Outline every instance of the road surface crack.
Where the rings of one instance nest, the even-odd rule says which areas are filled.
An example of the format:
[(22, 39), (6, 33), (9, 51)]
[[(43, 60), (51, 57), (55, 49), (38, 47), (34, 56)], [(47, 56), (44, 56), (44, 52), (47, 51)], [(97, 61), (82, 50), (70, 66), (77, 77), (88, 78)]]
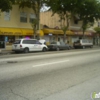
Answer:
[(21, 95), (16, 93), (10, 88), (11, 93), (15, 95), (25, 99), (25, 100), (29, 100), (29, 99)]

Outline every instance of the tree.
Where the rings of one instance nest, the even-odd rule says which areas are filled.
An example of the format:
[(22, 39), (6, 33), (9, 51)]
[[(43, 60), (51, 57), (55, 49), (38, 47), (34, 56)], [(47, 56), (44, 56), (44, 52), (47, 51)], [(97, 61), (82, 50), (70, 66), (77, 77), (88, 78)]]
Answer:
[[(36, 15), (36, 19), (35, 20), (33, 20), (32, 24), (34, 24), (34, 30), (35, 30), (34, 35), (35, 35), (34, 37), (36, 36), (36, 30), (39, 30), (40, 28), (39, 28), (40, 23), (39, 22), (40, 22), (40, 11), (44, 3), (44, 0), (17, 0), (17, 2), (19, 5), (20, 8), (28, 7), (28, 8), (32, 8), (33, 9), (33, 11), (35, 14)], [(37, 29), (36, 29), (37, 28)]]
[(99, 11), (100, 7), (100, 3), (96, 0), (83, 0), (83, 2), (78, 6), (77, 7), (77, 11), (76, 12), (79, 16), (80, 19), (78, 19), (82, 21), (82, 26), (83, 36), (84, 38), (84, 33), (87, 28), (94, 24), (94, 20), (98, 20), (99, 17), (100, 19), (100, 9)]
[(0, 0), (0, 8), (1, 12), (6, 11), (10, 11), (8, 10), (12, 9), (12, 3), (14, 3), (14, 0)]
[(100, 27), (95, 27), (94, 29), (96, 32), (97, 36), (99, 36), (99, 46), (100, 44)]
[(95, 33), (99, 33), (100, 35), (100, 27), (96, 27), (93, 29), (97, 32)]
[(66, 42), (66, 31), (68, 30), (70, 22), (71, 15), (70, 11), (72, 10), (72, 4), (71, 6), (72, 0), (66, 0), (68, 1), (64, 0), (48, 0), (50, 1), (47, 0), (46, 3), (47, 6), (50, 6), (50, 10), (54, 11), (53, 12), (52, 16), (57, 13), (59, 15), (61, 24), (61, 29), (63, 30), (64, 34), (64, 42)]
[[(99, 11), (100, 7), (100, 2), (99, 2), (96, 0), (49, 0), (48, 2), (47, 0), (47, 5), (51, 7), (50, 9), (53, 11), (53, 14), (57, 13), (62, 16), (59, 17), (63, 20), (65, 20), (65, 16), (67, 20), (66, 22), (67, 24), (66, 28), (63, 28), (67, 30), (69, 26), (69, 22), (70, 18), (76, 15), (78, 15), (79, 19), (76, 20), (80, 21), (78, 20), (82, 21), (82, 25), (83, 35), (84, 37), (84, 33), (87, 28), (92, 25), (93, 25), (94, 21), (94, 19), (98, 20), (96, 19), (100, 18), (100, 9)], [(64, 38), (66, 35), (65, 30), (64, 32)], [(70, 12), (70, 16), (69, 14)]]
[(33, 19), (33, 22), (31, 23), (33, 30), (35, 34), (34, 33), (34, 38), (36, 38), (36, 30), (37, 32), (36, 27), (38, 23), (37, 19)]

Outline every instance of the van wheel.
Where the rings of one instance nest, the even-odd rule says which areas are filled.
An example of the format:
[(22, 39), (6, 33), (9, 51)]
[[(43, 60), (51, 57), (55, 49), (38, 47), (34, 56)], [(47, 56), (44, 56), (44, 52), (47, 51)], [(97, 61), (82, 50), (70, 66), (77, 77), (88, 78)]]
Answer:
[(56, 49), (56, 51), (59, 51), (60, 50), (58, 46)]
[(24, 53), (29, 53), (29, 48), (25, 48), (24, 51)]
[(85, 46), (84, 46), (81, 48), (85, 49)]
[(18, 54), (20, 52), (16, 51), (14, 52)]
[(44, 52), (48, 50), (44, 47), (42, 50)]
[(90, 48), (93, 48), (93, 46), (90, 46)]

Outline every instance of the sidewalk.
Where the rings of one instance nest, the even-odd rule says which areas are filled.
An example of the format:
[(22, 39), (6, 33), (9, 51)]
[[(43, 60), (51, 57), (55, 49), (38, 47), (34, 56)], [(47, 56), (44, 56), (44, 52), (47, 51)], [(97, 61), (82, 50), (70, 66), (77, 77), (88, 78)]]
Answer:
[[(8, 48), (7, 48), (3, 50), (1, 50), (0, 55), (13, 54), (14, 53), (11, 48), (12, 47)], [(93, 48), (100, 48), (100, 46), (95, 46), (97, 45), (93, 46)]]
[(0, 55), (3, 55), (6, 54), (4, 55), (9, 54), (15, 53), (11, 50), (1, 50)]
[(12, 48), (11, 46), (8, 46), (4, 49), (0, 49), (0, 55), (3, 55), (6, 54), (4, 55), (8, 54), (12, 54), (13, 53)]

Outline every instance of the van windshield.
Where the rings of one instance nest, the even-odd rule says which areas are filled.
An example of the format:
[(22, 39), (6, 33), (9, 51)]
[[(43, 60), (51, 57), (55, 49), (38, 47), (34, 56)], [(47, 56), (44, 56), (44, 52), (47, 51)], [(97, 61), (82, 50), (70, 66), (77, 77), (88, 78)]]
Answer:
[(74, 43), (80, 43), (80, 40), (78, 40)]
[(13, 43), (16, 44), (20, 44), (21, 40), (17, 40)]

